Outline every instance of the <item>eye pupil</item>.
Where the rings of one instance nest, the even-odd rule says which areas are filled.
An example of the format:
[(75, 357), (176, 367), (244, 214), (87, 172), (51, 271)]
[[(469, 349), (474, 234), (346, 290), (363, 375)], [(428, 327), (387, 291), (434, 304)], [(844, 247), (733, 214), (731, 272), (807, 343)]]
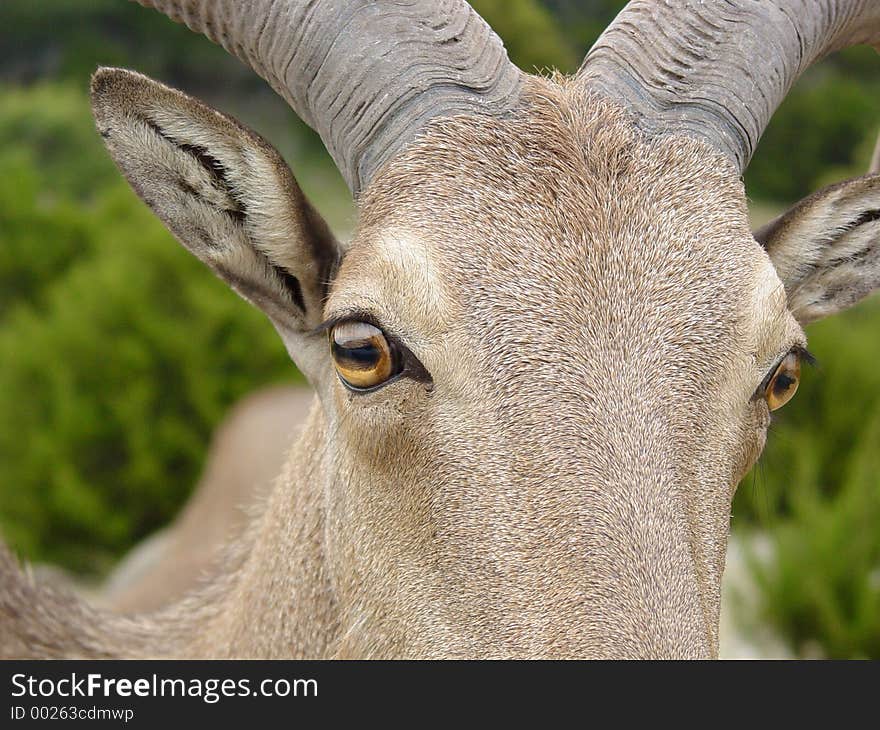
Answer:
[(777, 377), (774, 383), (774, 388), (775, 392), (781, 394), (787, 392), (795, 382), (795, 380), (784, 373), (780, 373)]
[(340, 346), (338, 343), (334, 343), (334, 351), (338, 359), (342, 359), (350, 361), (349, 366), (362, 368), (374, 366), (377, 360), (381, 357), (381, 353), (376, 347), (369, 343), (365, 343), (358, 345)]
[(400, 360), (395, 349), (380, 329), (366, 322), (352, 321), (335, 324), (330, 333), (331, 353), (339, 376), (348, 387), (358, 390), (367, 390), (381, 385), (400, 371)]

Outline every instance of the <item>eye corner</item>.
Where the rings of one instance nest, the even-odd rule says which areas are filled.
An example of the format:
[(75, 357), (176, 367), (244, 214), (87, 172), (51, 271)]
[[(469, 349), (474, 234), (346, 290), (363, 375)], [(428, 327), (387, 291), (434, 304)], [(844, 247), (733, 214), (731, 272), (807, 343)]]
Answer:
[(422, 385), (427, 393), (433, 393), (435, 386), (433, 378), (419, 361), (407, 351), (408, 358), (405, 363), (403, 372), (401, 374)]

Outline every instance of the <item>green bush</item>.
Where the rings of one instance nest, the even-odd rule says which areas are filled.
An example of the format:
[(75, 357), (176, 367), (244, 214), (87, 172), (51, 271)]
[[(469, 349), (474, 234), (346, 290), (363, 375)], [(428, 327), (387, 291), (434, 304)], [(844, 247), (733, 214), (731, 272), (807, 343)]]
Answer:
[(37, 166), (27, 148), (0, 154), (0, 168), (4, 169), (0, 181), (0, 311), (0, 324), (14, 304), (35, 303), (48, 283), (65, 273), (76, 258), (87, 253), (92, 239), (89, 220), (79, 205), (46, 193), (36, 172)]
[[(790, 515), (772, 530), (773, 558), (768, 562), (753, 561), (753, 570), (759, 586), (764, 617), (777, 627), (795, 651), (813, 653), (817, 647), (822, 655), (834, 658), (880, 658), (880, 487), (880, 411), (867, 412), (851, 445), (837, 459), (843, 470), (831, 481), (823, 481), (820, 475), (823, 470), (814, 455), (802, 459), (801, 478), (792, 487)], [(803, 446), (821, 452), (816, 445), (823, 440), (821, 434), (803, 442)]]
[(119, 173), (102, 147), (89, 110), (84, 90), (61, 84), (41, 84), (26, 89), (0, 85), (0, 168), (4, 173), (0, 178), (0, 324), (14, 304), (37, 303), (44, 288), (67, 271), (77, 258), (90, 254), (94, 238), (87, 202), (109, 186), (119, 187)]
[[(89, 155), (106, 155), (96, 140), (64, 153), (70, 163), (71, 187), (92, 189), (90, 202), (61, 184), (44, 191), (54, 173), (39, 162), (42, 147), (37, 134), (0, 158), (8, 174), (0, 183), (0, 409), (0, 528), (11, 544), (30, 560), (51, 561), (82, 572), (98, 572), (130, 545), (168, 520), (194, 484), (209, 436), (226, 409), (239, 397), (264, 383), (295, 377), (295, 372), (277, 336), (262, 315), (243, 302), (176, 243), (115, 172), (110, 180), (97, 173), (75, 182), (75, 169), (101, 169)], [(83, 94), (78, 104), (51, 110), (59, 126), (76, 130), (89, 111)], [(33, 99), (41, 100), (46, 91), (37, 89)]]
[(759, 199), (782, 201), (799, 199), (819, 188), (825, 181), (823, 177), (829, 167), (851, 167), (856, 161), (857, 153), (876, 139), (880, 117), (880, 84), (858, 81), (841, 73), (830, 63), (811, 70), (795, 87), (774, 116), (755, 153), (754, 159), (746, 174), (746, 183), (751, 195)]
[(503, 40), (511, 60), (522, 69), (530, 73), (554, 68), (569, 73), (577, 69), (581, 55), (575, 51), (570, 36), (563, 32), (558, 22), (539, 0), (474, 0), (470, 3)]
[(773, 548), (771, 560), (753, 560), (752, 569), (761, 591), (761, 611), (795, 650), (816, 646), (825, 655), (836, 657), (868, 656), (880, 659), (880, 368), (880, 299), (876, 296), (849, 311), (809, 327), (810, 349), (819, 357), (819, 367), (804, 373), (799, 391), (771, 428), (767, 448), (753, 474), (740, 486), (735, 507), (734, 527), (758, 527), (767, 531)]
[(97, 65), (124, 65), (136, 56), (138, 68), (151, 75), (199, 85), (205, 83), (239, 90), (260, 85), (260, 81), (241, 64), (205, 38), (192, 33), (182, 24), (173, 23), (159, 13), (139, 7), (134, 3), (111, 0), (4, 0), (0, 5), (0, 79), (26, 81), (51, 78), (72, 81), (82, 88)]
[[(119, 177), (117, 169), (104, 150), (95, 128), (86, 97), (88, 86), (45, 82), (27, 87), (0, 85), (0, 155), (27, 154), (32, 167), (31, 175), (40, 185), (39, 202), (64, 197), (78, 201), (86, 201), (108, 183), (115, 183)], [(16, 178), (5, 174), (5, 185), (15, 185)]]

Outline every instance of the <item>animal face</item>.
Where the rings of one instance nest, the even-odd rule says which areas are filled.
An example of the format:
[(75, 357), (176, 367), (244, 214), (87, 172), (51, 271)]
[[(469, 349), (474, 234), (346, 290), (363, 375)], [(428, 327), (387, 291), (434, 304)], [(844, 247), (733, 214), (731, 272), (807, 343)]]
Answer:
[[(129, 71), (99, 70), (92, 91), (97, 124), (122, 172), (185, 246), (271, 318), (292, 357), (320, 395), (302, 463), (289, 465), (281, 489), (294, 490), (298, 474), (318, 504), (307, 534), (314, 572), (339, 636), (315, 642), (340, 656), (708, 656), (716, 653), (720, 586), (733, 490), (763, 448), (771, 412), (793, 395), (806, 342), (800, 325), (844, 308), (880, 287), (880, 176), (874, 174), (821, 191), (754, 236), (748, 229), (741, 173), (771, 112), (793, 80), (755, 71), (751, 59), (797, 47), (798, 70), (833, 47), (867, 40), (880, 23), (875, 7), (855, 5), (842, 24), (752, 3), (733, 14), (728, 3), (634, 2), (605, 33), (573, 80), (530, 78), (508, 64), (500, 43), (464, 3), (357, 4), (358, 23), (329, 4), (288, 2), (290, 28), (317, 28), (312, 39), (265, 22), (258, 33), (246, 32), (230, 8), (186, 13), (169, 0), (164, 9), (223, 42), (255, 67), (317, 128), (357, 197), (360, 220), (354, 242), (340, 246), (303, 196), (281, 156), (255, 134), (199, 102)], [(267, 523), (263, 555), (292, 534), (281, 513)], [(306, 82), (277, 72), (306, 67), (317, 58), (321, 70)], [(297, 583), (277, 568), (265, 580), (273, 589)], [(676, 47), (637, 42), (672, 29)], [(367, 37), (369, 53), (349, 53)]]
[(786, 307), (785, 289), (747, 226), (743, 189), (735, 172), (697, 143), (685, 140), (646, 145), (616, 110), (550, 82), (538, 82), (526, 111), (508, 122), (457, 120), (436, 126), (379, 176), (363, 200), (361, 228), (342, 262), (323, 311), (330, 323), (365, 322), (401, 352), (401, 377), (379, 372), (376, 387), (355, 389), (345, 383), (346, 365), (324, 385), (323, 401), (332, 442), (333, 484), (327, 485), (334, 567), (348, 605), (359, 607), (349, 623), (371, 627), (369, 634), (349, 636), (351, 654), (389, 651), (375, 645), (374, 625), (387, 622), (398, 652), (538, 656), (705, 655), (715, 652), (718, 605), (733, 490), (763, 447), (770, 412), (762, 385), (789, 353), (805, 346), (804, 334)]

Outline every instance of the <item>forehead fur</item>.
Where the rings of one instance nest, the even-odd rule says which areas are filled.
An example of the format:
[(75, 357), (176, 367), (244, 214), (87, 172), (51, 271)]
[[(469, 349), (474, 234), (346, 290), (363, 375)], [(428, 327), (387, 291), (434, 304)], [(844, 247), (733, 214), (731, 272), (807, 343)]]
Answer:
[[(375, 223), (385, 224), (404, 208), (422, 220), (435, 220), (448, 209), (473, 214), (483, 220), (500, 207), (524, 206), (523, 219), (537, 212), (543, 222), (551, 212), (563, 227), (590, 225), (613, 222), (601, 213), (632, 205), (642, 209), (646, 196), (666, 201), (665, 209), (687, 213), (698, 202), (725, 204), (720, 213), (746, 220), (742, 186), (732, 164), (701, 142), (686, 137), (665, 137), (656, 141), (645, 140), (632, 125), (622, 109), (579, 88), (564, 76), (548, 79), (530, 76), (519, 110), (507, 119), (474, 116), (446, 118), (431, 123), (421, 137), (380, 172), (361, 200), (362, 227), (368, 229)], [(436, 208), (439, 201), (449, 202), (450, 206)]]
[(478, 327), (499, 322), (544, 323), (555, 338), (575, 328), (590, 348), (624, 336), (652, 347), (700, 342), (705, 353), (710, 340), (725, 348), (737, 341), (754, 340), (756, 333), (747, 332), (758, 278), (766, 273), (767, 259), (750, 234), (742, 182), (729, 163), (698, 141), (685, 138), (643, 139), (619, 109), (585, 94), (562, 79), (531, 79), (521, 110), (509, 119), (457, 118), (436, 122), (419, 141), (381, 172), (363, 198), (360, 234), (341, 274), (361, 277), (387, 245), (389, 230), (407, 232), (396, 239), (416, 248), (414, 254), (444, 273), (440, 284), (447, 289), (446, 301), (461, 303), (460, 312)]

